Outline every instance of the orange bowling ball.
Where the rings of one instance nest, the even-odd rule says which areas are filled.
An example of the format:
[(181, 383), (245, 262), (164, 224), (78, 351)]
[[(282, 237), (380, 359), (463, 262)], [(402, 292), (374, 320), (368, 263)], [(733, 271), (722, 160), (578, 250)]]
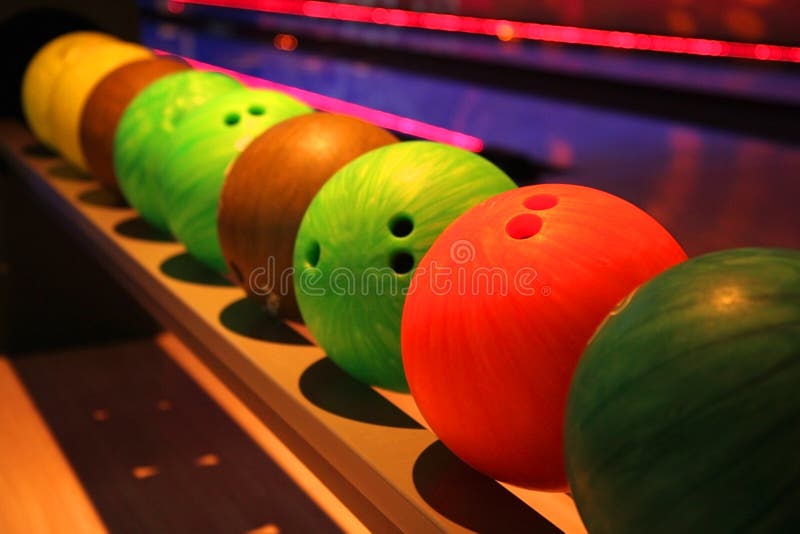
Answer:
[(453, 222), (437, 239), (418, 265), (403, 311), (402, 334), (402, 358), (410, 389), (424, 418), (443, 443), (472, 467), (503, 482), (549, 491), (567, 491), (563, 446), (564, 418), (569, 382), (587, 342), (609, 312), (633, 289), (686, 257), (684, 251), (664, 227), (642, 210), (620, 198), (600, 190), (574, 185), (545, 184), (520, 188), (489, 198)]

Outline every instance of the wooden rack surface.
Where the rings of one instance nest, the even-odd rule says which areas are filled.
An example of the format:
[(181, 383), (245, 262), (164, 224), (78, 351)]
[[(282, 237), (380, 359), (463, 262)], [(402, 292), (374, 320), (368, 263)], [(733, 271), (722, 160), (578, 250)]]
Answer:
[(238, 396), (373, 530), (400, 530), (405, 532), (470, 531), (585, 532), (571, 498), (565, 494), (543, 493), (505, 486), (474, 472), (447, 451), (425, 425), (410, 396), (381, 391), (356, 383), (325, 358), (322, 349), (310, 343), (301, 325), (288, 325), (269, 318), (245, 298), (242, 290), (211, 274), (190, 258), (181, 244), (154, 234), (132, 209), (122, 205), (96, 182), (74, 171), (62, 160), (40, 149), (27, 129), (16, 121), (0, 121), (0, 150), (16, 175), (59, 219), (112, 274), (163, 326), (178, 335), (218, 376)]

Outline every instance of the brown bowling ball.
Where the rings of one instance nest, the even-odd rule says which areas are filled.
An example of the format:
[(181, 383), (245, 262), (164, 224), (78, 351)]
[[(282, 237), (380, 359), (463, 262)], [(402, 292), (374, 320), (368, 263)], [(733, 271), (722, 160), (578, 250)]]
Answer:
[(113, 155), (114, 137), (118, 123), (128, 105), (138, 93), (158, 79), (169, 74), (191, 68), (185, 63), (175, 58), (161, 57), (147, 59), (127, 64), (114, 70), (102, 79), (92, 92), (82, 113), (80, 137), (82, 150), (90, 173), (108, 188), (114, 190), (118, 189), (113, 163)]
[(292, 279), (286, 277), (293, 265), (293, 250), (297, 232), (305, 212), (315, 194), (332, 175), (347, 163), (370, 150), (396, 142), (396, 138), (385, 130), (353, 117), (320, 112), (296, 117), (282, 122), (266, 131), (252, 142), (235, 161), (226, 178), (220, 201), (218, 229), (223, 254), (236, 281), (271, 313), (285, 319), (300, 321), (301, 317), (295, 298)]

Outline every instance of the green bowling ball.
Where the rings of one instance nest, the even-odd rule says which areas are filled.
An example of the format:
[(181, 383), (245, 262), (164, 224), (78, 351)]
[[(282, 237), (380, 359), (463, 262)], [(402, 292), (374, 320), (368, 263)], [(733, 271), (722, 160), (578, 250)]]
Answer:
[(140, 92), (131, 102), (125, 110), (115, 133), (114, 144), (114, 167), (120, 189), (129, 204), (139, 212), (142, 218), (155, 227), (164, 232), (168, 230), (158, 183), (160, 170), (164, 163), (165, 152), (170, 143), (171, 136), (183, 119), (211, 99), (242, 87), (239, 82), (228, 76), (217, 73), (187, 70), (161, 78)]
[(175, 237), (186, 246), (189, 253), (208, 267), (220, 273), (226, 273), (228, 269), (222, 253), (217, 230), (219, 201), (226, 174), (235, 159), (254, 138), (275, 124), (292, 117), (313, 112), (309, 106), (287, 95), (275, 91), (244, 89), (229, 92), (210, 101), (181, 122), (173, 134), (160, 175), (160, 194), (163, 199), (168, 227)]
[(800, 251), (775, 249), (735, 249), (701, 256), (673, 267), (643, 285), (621, 302), (595, 333), (579, 363), (571, 385), (565, 422), (565, 455), (571, 491), (588, 530), (593, 534), (776, 532), (795, 532), (800, 521), (800, 329)]
[(398, 391), (408, 391), (400, 354), (400, 325), (404, 301), (415, 266), (445, 227), (464, 212), (484, 199), (515, 187), (508, 176), (481, 156), (450, 146), (433, 142), (413, 141), (390, 145), (370, 151), (346, 165), (321, 188), (306, 211), (295, 243), (294, 262), (294, 284), (300, 310), (307, 327), (332, 360), (351, 375), (366, 383)]

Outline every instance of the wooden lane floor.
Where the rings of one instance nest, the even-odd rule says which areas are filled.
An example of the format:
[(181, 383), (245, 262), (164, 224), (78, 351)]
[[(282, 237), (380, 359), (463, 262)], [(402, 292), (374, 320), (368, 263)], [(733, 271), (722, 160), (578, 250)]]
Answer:
[(152, 339), (32, 354), (0, 359), (0, 533), (70, 532), (255, 532), (259, 533), (365, 531), (363, 524), (183, 345), (171, 334), (161, 334)]

